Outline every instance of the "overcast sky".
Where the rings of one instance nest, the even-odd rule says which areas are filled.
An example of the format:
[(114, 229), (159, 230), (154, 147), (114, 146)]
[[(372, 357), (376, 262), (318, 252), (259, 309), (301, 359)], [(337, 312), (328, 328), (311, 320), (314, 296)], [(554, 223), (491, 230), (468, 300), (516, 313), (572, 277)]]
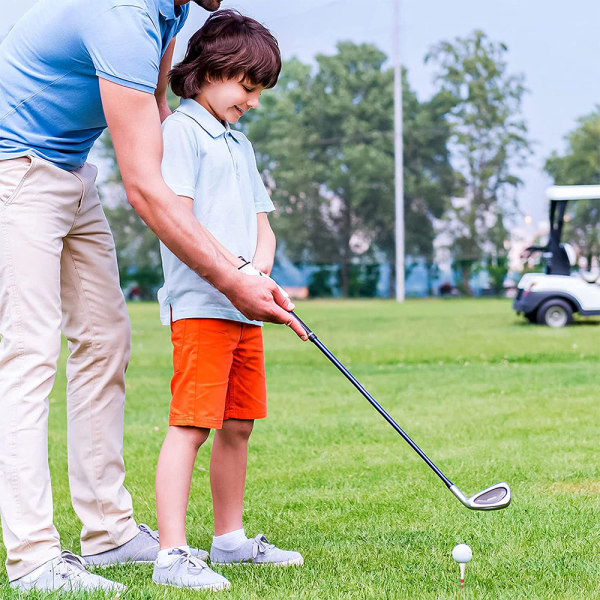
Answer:
[[(543, 162), (553, 150), (564, 151), (563, 137), (575, 127), (577, 118), (590, 113), (600, 104), (600, 79), (598, 68), (600, 53), (600, 0), (458, 0), (401, 0), (401, 60), (408, 71), (409, 83), (422, 100), (428, 98), (435, 90), (432, 81), (432, 68), (423, 64), (423, 58), (431, 46), (439, 41), (467, 35), (475, 29), (483, 29), (492, 40), (504, 42), (508, 47), (508, 61), (511, 72), (524, 74), (529, 93), (524, 101), (524, 115), (529, 126), (530, 136), (536, 143), (532, 166), (523, 173), (527, 185), (520, 192), (520, 205), (537, 221), (546, 217), (543, 192), (549, 181), (541, 173)], [(391, 56), (394, 0), (224, 0), (222, 7), (235, 8), (264, 22), (278, 38), (285, 59), (295, 55), (307, 63), (318, 53), (333, 53), (337, 41), (371, 42)], [(2, 11), (0, 35), (5, 34), (16, 21), (36, 0), (0, 0)], [(179, 54), (184, 50), (186, 40), (204, 21), (207, 13), (193, 5), (190, 18), (179, 38)]]

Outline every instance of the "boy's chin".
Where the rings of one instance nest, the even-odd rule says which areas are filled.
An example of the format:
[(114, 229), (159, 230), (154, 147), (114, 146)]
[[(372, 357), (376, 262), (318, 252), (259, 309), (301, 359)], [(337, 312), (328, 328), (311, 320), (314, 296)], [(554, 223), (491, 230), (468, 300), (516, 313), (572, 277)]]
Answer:
[(223, 117), (222, 121), (225, 121), (230, 124), (235, 124), (240, 120), (241, 116), (241, 115), (234, 114), (236, 115), (229, 115), (229, 113), (224, 119)]

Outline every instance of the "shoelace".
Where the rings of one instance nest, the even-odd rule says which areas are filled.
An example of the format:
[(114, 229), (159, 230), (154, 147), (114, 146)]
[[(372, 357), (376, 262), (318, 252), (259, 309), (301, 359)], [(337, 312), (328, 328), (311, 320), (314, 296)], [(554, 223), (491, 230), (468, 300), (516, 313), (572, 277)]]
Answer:
[(179, 548), (175, 548), (169, 552), (169, 556), (176, 556), (180, 557), (171, 564), (168, 568), (171, 569), (177, 564), (181, 564), (185, 565), (187, 569), (197, 569), (200, 571), (206, 568), (209, 568), (207, 564), (203, 561), (194, 556), (187, 552)]
[(138, 528), (139, 528), (140, 532), (143, 532), (147, 534), (151, 537), (157, 542), (159, 542), (159, 538), (158, 531), (156, 530), (152, 530), (148, 525), (144, 524), (139, 524)]
[(61, 553), (60, 560), (56, 565), (55, 573), (65, 579), (73, 577), (79, 577), (83, 574), (88, 573), (85, 569), (85, 563), (84, 559), (67, 550), (63, 550)]
[(265, 536), (261, 533), (256, 536), (252, 541), (253, 546), (252, 551), (253, 559), (256, 558), (259, 553), (263, 554), (275, 547), (275, 544), (270, 544)]

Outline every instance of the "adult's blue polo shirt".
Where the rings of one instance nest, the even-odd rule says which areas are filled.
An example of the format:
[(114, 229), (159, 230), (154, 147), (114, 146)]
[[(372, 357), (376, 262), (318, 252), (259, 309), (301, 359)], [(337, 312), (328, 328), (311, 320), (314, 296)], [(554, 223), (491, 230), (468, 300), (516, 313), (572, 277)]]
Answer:
[(156, 87), (161, 59), (170, 41), (183, 26), (189, 11), (189, 5), (175, 6), (173, 0), (39, 0), (17, 23), (0, 46), (0, 160), (33, 154), (45, 159), (66, 170), (76, 169), (84, 163), (94, 142), (107, 126), (101, 103), (98, 77), (152, 94)]

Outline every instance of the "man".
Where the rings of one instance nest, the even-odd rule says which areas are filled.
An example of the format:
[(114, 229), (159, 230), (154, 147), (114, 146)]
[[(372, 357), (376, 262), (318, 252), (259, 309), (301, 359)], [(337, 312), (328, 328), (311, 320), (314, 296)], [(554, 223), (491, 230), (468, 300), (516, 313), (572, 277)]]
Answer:
[[(160, 123), (169, 113), (165, 95), (176, 35), (187, 18), (189, 0), (40, 0), (17, 24), (0, 46), (0, 336), (0, 478), (0, 509), (10, 585), (19, 589), (119, 589), (120, 585), (84, 570), (84, 560), (62, 549), (53, 521), (47, 446), (48, 395), (54, 380), (62, 330), (69, 343), (67, 399), (69, 478), (73, 506), (83, 524), (80, 546), (87, 563), (104, 565), (154, 560), (158, 547), (155, 533), (133, 521), (131, 498), (123, 485), (124, 469), (122, 454), (124, 394), (124, 376), (129, 357), (130, 327), (118, 279), (114, 244), (100, 205), (95, 185), (96, 168), (85, 162), (90, 147), (108, 124), (128, 199), (144, 221), (176, 256), (216, 287), (249, 319), (288, 324), (304, 340), (307, 334), (288, 312), (293, 306), (270, 279), (244, 275), (231, 266), (206, 231), (166, 185), (161, 176), (162, 142)], [(193, 0), (208, 11), (219, 9), (220, 0)]]

